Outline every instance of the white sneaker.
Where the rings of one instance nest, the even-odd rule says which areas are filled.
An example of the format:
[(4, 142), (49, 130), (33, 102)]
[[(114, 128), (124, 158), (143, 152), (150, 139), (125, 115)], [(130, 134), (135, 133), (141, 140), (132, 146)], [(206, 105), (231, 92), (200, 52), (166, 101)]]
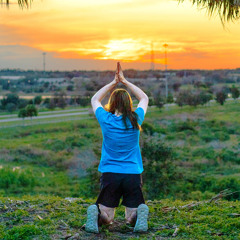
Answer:
[(88, 232), (97, 233), (99, 233), (98, 226), (98, 207), (95, 205), (90, 205), (87, 210), (87, 221), (85, 226), (85, 230)]
[(134, 232), (146, 232), (148, 229), (148, 220), (147, 222), (148, 217), (149, 209), (147, 205), (145, 204), (140, 204), (137, 209), (137, 219), (134, 229), (133, 233)]

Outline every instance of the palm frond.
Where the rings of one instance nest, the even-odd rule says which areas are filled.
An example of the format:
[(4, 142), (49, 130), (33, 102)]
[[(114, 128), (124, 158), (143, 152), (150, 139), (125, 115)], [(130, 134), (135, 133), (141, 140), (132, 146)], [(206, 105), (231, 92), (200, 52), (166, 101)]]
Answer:
[[(218, 14), (223, 25), (224, 25), (224, 23), (231, 21), (239, 20), (240, 18), (240, 0), (189, 0), (191, 1), (193, 5), (197, 5), (197, 7), (205, 8), (209, 16), (212, 17), (214, 13), (218, 13)], [(177, 0), (180, 2), (184, 2), (186, 0)]]
[[(30, 5), (32, 1), (33, 0), (18, 0), (18, 5), (23, 8), (26, 8), (24, 7), (28, 8)], [(11, 4), (13, 3), (8, 0), (0, 0), (0, 3), (6, 5), (7, 7)]]

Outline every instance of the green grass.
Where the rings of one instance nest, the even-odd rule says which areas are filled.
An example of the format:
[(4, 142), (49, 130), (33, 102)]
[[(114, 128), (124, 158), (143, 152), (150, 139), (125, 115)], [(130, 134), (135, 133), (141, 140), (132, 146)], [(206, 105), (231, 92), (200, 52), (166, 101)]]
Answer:
[[(12, 197), (8, 198), (0, 197), (0, 212), (2, 220), (0, 223), (0, 238), (4, 240), (15, 239), (33, 239), (33, 237), (37, 239), (60, 239), (67, 235), (74, 236), (79, 239), (160, 239), (160, 237), (168, 239), (190, 239), (209, 240), (218, 239), (235, 240), (240, 238), (240, 225), (239, 216), (233, 214), (239, 213), (240, 209), (239, 201), (233, 202), (222, 200), (215, 203), (204, 203), (188, 208), (182, 208), (180, 207), (193, 202), (189, 201), (175, 201), (168, 199), (163, 199), (160, 201), (147, 201), (150, 210), (148, 222), (149, 226), (148, 232), (143, 234), (133, 233), (133, 228), (125, 224), (124, 215), (124, 207), (120, 205), (116, 210), (114, 222), (111, 226), (104, 226), (99, 228), (100, 234), (95, 234), (87, 233), (82, 226), (86, 223), (86, 212), (89, 205), (94, 203), (95, 199), (76, 198), (71, 201), (59, 197), (31, 196), (26, 195), (21, 198)], [(175, 210), (165, 212), (166, 207), (175, 207)], [(172, 236), (177, 227), (179, 229), (175, 237)]]
[[(239, 151), (240, 147), (239, 102), (231, 101), (222, 106), (214, 103), (210, 106), (206, 106), (194, 108), (187, 106), (182, 107), (172, 106), (167, 109), (149, 108), (144, 123), (141, 135), (140, 144), (143, 138), (161, 138), (164, 144), (173, 149), (174, 165), (181, 176), (170, 188), (168, 195), (160, 201), (152, 199), (148, 203), (150, 208), (149, 225), (149, 232), (145, 234), (132, 234), (133, 229), (124, 223), (124, 206), (119, 207), (116, 212), (116, 222), (111, 226), (102, 228), (100, 234), (96, 235), (87, 233), (81, 227), (86, 221), (86, 208), (95, 201), (98, 193), (93, 191), (93, 184), (88, 177), (81, 177), (73, 174), (71, 170), (85, 171), (90, 161), (99, 161), (102, 141), (101, 130), (96, 119), (86, 119), (71, 121), (65, 121), (69, 118), (62, 118), (63, 122), (53, 123), (45, 123), (41, 120), (38, 125), (4, 128), (0, 129), (0, 176), (5, 176), (0, 179), (0, 239), (60, 239), (68, 234), (74, 235), (79, 233), (79, 239), (161, 239), (219, 239), (234, 240), (240, 238), (240, 232), (239, 217), (232, 213), (240, 213), (239, 192), (225, 198), (233, 201), (222, 200), (215, 203), (204, 203), (189, 209), (183, 209), (179, 207), (192, 202), (188, 199), (198, 200), (209, 199), (222, 190), (228, 188), (232, 191), (239, 191), (240, 181), (239, 183), (240, 170), (239, 163), (240, 155)], [(164, 213), (163, 207), (171, 207), (175, 206), (179, 209)], [(70, 202), (64, 199), (66, 197), (77, 197), (76, 201)], [(172, 237), (176, 227), (180, 228), (176, 237)], [(144, 195), (148, 192), (144, 189)]]
[[(194, 108), (187, 106), (181, 108), (177, 106), (173, 106), (161, 109), (154, 107), (149, 108), (145, 118), (141, 140), (144, 135), (148, 136), (146, 125), (150, 129), (155, 137), (160, 137), (165, 144), (173, 149), (174, 160), (178, 169), (182, 176), (176, 184), (169, 196), (174, 196), (181, 199), (195, 198), (195, 195), (190, 193), (199, 190), (196, 180), (200, 177), (207, 181), (207, 175), (213, 178), (209, 187), (212, 194), (216, 193), (219, 189), (215, 187), (214, 178), (221, 179), (218, 177), (237, 179), (240, 173), (239, 165), (240, 157), (239, 149), (240, 135), (240, 130), (238, 114), (239, 106), (234, 102), (229, 102), (222, 106), (215, 104), (208, 106)], [(98, 162), (100, 158), (101, 146), (102, 139), (100, 127), (96, 119), (79, 119), (67, 121), (68, 117), (60, 119), (62, 122), (45, 124), (43, 120), (39, 120), (39, 125), (6, 128), (2, 128), (0, 132), (0, 165), (13, 164), (10, 166), (25, 166), (30, 168), (34, 171), (40, 170), (34, 175), (41, 175), (42, 168), (49, 172), (54, 171), (56, 175), (66, 176), (65, 181), (57, 180), (61, 182), (56, 187), (47, 185), (52, 181), (57, 181), (49, 174), (45, 174), (46, 181), (41, 190), (37, 185), (33, 189), (34, 194), (41, 193), (39, 192), (48, 194), (54, 192), (63, 195), (65, 190), (70, 195), (77, 196), (78, 188), (70, 188), (66, 189), (69, 182), (75, 182), (72, 168), (76, 167), (77, 174), (83, 174), (86, 170), (94, 161)], [(89, 187), (88, 179), (82, 180), (85, 184), (82, 191), (88, 196), (91, 194), (84, 190)], [(229, 183), (223, 179), (218, 181), (219, 185), (225, 187), (230, 187)], [(14, 187), (11, 192), (4, 193), (14, 195)], [(204, 192), (208, 190), (204, 186), (202, 197), (204, 197)], [(197, 176), (193, 179), (191, 176), (193, 172)], [(230, 115), (229, 120), (225, 120), (227, 115)], [(185, 191), (181, 191), (182, 187), (186, 187)], [(24, 187), (22, 194), (25, 193)]]
[(169, 109), (164, 108), (159, 110), (155, 107), (151, 110), (149, 109), (145, 119), (150, 121), (156, 118), (165, 118), (172, 119), (181, 117), (181, 114), (184, 114), (186, 118), (196, 118), (194, 119), (201, 118), (211, 120), (234, 122), (240, 123), (240, 119), (238, 116), (240, 109), (240, 100), (235, 100), (237, 101), (231, 101), (227, 102), (222, 106), (216, 103), (213, 103), (209, 106), (199, 106), (195, 108), (196, 107), (186, 106), (181, 107), (175, 106), (171, 106), (167, 108)]

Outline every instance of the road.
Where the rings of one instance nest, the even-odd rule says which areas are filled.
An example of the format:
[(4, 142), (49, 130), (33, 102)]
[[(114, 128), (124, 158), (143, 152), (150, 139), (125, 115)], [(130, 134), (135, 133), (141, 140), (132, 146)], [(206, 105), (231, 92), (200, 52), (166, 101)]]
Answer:
[[(38, 119), (55, 118), (70, 116), (85, 115), (89, 114), (89, 112), (87, 111), (83, 112), (69, 113), (60, 114), (57, 114), (41, 116), (41, 115), (36, 117), (32, 117), (32, 121), (33, 120)], [(10, 122), (21, 121), (24, 119), (20, 118), (8, 118), (6, 119), (2, 119), (1, 118), (0, 123), (6, 122)], [(31, 118), (29, 117), (28, 117), (23, 120), (31, 120)]]
[[(92, 110), (91, 108), (87, 109), (85, 108), (81, 108), (79, 109), (72, 109), (56, 111), (40, 112), (39, 111), (39, 116), (35, 117), (32, 118), (32, 120), (51, 118), (58, 118), (70, 116), (87, 115), (91, 112), (92, 112)], [(0, 115), (0, 117), (5, 118), (5, 119), (1, 119), (0, 119), (0, 123), (13, 122), (22, 121), (22, 118), (17, 118), (17, 117), (16, 113), (15, 115)], [(166, 107), (176, 106), (178, 104), (172, 103), (170, 104), (164, 104), (165, 108)], [(232, 98), (228, 98), (227, 101), (231, 101), (235, 99)], [(210, 103), (214, 103), (217, 101), (213, 100), (210, 100)], [(31, 118), (27, 117), (29, 118), (25, 118), (25, 120), (31, 120)], [(70, 113), (73, 112), (74, 110), (74, 113)], [(6, 119), (8, 116), (9, 118)], [(136, 108), (136, 106), (133, 107)], [(240, 98), (238, 98), (239, 99), (240, 101)], [(55, 114), (58, 113), (60, 114)], [(54, 114), (51, 114), (52, 113)]]

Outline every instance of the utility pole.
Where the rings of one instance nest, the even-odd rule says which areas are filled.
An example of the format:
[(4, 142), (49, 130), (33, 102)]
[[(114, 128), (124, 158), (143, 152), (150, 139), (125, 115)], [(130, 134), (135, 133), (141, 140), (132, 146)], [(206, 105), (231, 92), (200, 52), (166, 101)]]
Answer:
[(151, 67), (152, 73), (154, 70), (154, 55), (153, 42), (151, 42)]
[(166, 96), (166, 101), (168, 97), (168, 86), (167, 71), (167, 50), (168, 44), (165, 43), (163, 46), (165, 49), (165, 82), (166, 86), (165, 84)]
[(41, 53), (43, 54), (43, 67), (44, 75), (45, 77), (46, 65), (46, 52)]

